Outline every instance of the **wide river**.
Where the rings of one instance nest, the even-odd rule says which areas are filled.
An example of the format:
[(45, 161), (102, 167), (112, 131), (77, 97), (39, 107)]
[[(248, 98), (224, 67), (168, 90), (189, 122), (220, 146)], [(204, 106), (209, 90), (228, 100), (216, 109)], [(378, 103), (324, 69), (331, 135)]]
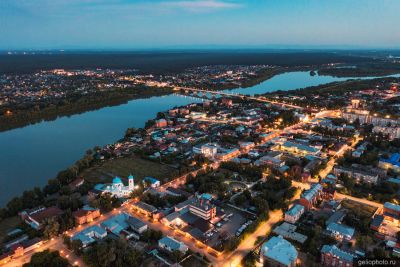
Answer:
[[(157, 112), (167, 110), (175, 106), (185, 105), (199, 100), (193, 98), (174, 95), (133, 100), (119, 106), (107, 107), (68, 117), (62, 117), (52, 121), (46, 121), (32, 125), (0, 133), (0, 207), (5, 205), (12, 197), (20, 195), (24, 190), (31, 189), (36, 186), (44, 186), (49, 178), (53, 178), (60, 171), (71, 165), (84, 154), (86, 150), (98, 145), (103, 145), (112, 143), (122, 137), (127, 127), (143, 127), (146, 121), (155, 117)], [(327, 76), (310, 76), (309, 72), (291, 72), (278, 75), (250, 88), (239, 88), (228, 91), (250, 95), (281, 90), (290, 90), (337, 81), (347, 80), (350, 78), (338, 78)]]

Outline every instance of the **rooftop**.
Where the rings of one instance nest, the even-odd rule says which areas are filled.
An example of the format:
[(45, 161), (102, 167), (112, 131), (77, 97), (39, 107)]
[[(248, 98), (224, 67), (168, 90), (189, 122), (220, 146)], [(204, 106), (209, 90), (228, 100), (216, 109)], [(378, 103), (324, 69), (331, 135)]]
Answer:
[(297, 259), (298, 253), (295, 247), (281, 236), (274, 236), (269, 240), (265, 243), (263, 244), (262, 248), (262, 252), (264, 256), (272, 259), (285, 265), (289, 265)]
[(352, 237), (354, 235), (355, 229), (345, 225), (334, 222), (330, 222), (332, 223), (328, 224), (327, 229), (329, 231), (333, 231), (339, 233), (343, 235)]
[(334, 245), (330, 246), (331, 245), (324, 245), (321, 250), (321, 253), (328, 253), (333, 255), (339, 258), (340, 259), (350, 262), (353, 262), (354, 258), (356, 258), (356, 256), (348, 252), (344, 251), (340, 249)]
[(285, 213), (291, 216), (293, 216), (297, 214), (303, 210), (304, 212), (304, 206), (297, 204), (295, 205), (294, 205)]
[(400, 205), (397, 205), (390, 202), (385, 202), (384, 204), (384, 208), (385, 208), (397, 211), (398, 212), (400, 212)]

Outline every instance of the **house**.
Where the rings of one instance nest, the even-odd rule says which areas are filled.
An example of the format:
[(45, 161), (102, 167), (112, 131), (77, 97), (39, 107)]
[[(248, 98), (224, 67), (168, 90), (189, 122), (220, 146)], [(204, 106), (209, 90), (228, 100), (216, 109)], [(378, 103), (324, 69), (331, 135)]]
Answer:
[(153, 217), (153, 215), (157, 213), (158, 209), (155, 207), (144, 202), (139, 201), (139, 202), (133, 204), (132, 207), (137, 211), (149, 217)]
[(79, 188), (82, 184), (83, 186), (84, 180), (83, 178), (77, 178), (68, 185), (72, 191), (77, 190), (75, 189)]
[(267, 155), (266, 155), (257, 160), (255, 164), (258, 166), (262, 165), (266, 165), (271, 168), (276, 169), (278, 169), (284, 166), (285, 162), (279, 158), (274, 157)]
[(384, 205), (383, 209), (383, 213), (384, 219), (393, 223), (399, 226), (400, 216), (400, 205), (397, 205), (389, 202), (385, 202)]
[(350, 168), (345, 167), (341, 166), (335, 166), (333, 170), (334, 174), (338, 176), (342, 174), (348, 175), (351, 178), (355, 179), (357, 183), (362, 182), (373, 184), (377, 183), (379, 178), (379, 174), (369, 171), (352, 167)]
[(53, 207), (44, 208), (46, 207), (40, 207), (28, 210), (22, 211), (20, 214), (21, 218), (28, 224), (33, 228), (37, 230), (41, 228), (45, 220), (56, 217), (60, 216), (63, 212), (62, 210), (55, 206), (51, 206)]
[(334, 237), (339, 240), (345, 240), (349, 241), (353, 238), (355, 231), (355, 229), (351, 227), (341, 224), (334, 222), (332, 222), (328, 224), (326, 230)]
[(391, 169), (397, 172), (400, 172), (400, 153), (393, 153), (390, 157), (386, 159), (384, 158), (380, 158), (378, 166), (386, 170)]
[(188, 247), (183, 243), (178, 241), (171, 237), (167, 236), (165, 237), (164, 237), (158, 241), (158, 246), (162, 249), (164, 249), (170, 252), (177, 251), (181, 251), (179, 252), (185, 253), (188, 251)]
[(139, 234), (141, 234), (146, 231), (147, 231), (148, 227), (144, 222), (140, 220), (135, 217), (130, 216), (127, 221), (132, 230)]
[(285, 211), (285, 221), (293, 224), (298, 221), (298, 220), (304, 212), (305, 211), (304, 206), (298, 204), (294, 204), (286, 213)]
[(241, 151), (243, 152), (247, 152), (251, 150), (251, 149), (255, 147), (255, 143), (253, 142), (239, 142), (239, 146)]
[(127, 213), (123, 212), (106, 220), (101, 223), (101, 226), (109, 232), (110, 232), (117, 236), (123, 235), (128, 239), (132, 237), (139, 239), (139, 234), (140, 234), (147, 230), (147, 225), (140, 220), (132, 216)]
[(73, 216), (76, 223), (77, 224), (79, 225), (91, 222), (95, 219), (101, 216), (100, 211), (99, 209), (98, 209), (86, 206), (79, 210), (73, 212), (72, 215)]
[(144, 183), (149, 185), (150, 187), (155, 188), (159, 187), (160, 185), (160, 181), (155, 178), (151, 177), (145, 177), (143, 180)]
[(223, 98), (222, 100), (222, 104), (229, 107), (232, 106), (232, 99), (227, 98)]
[(261, 261), (265, 266), (278, 267), (295, 267), (298, 255), (298, 253), (295, 247), (281, 236), (274, 236), (265, 243), (262, 246), (260, 253)]
[(80, 240), (82, 243), (82, 247), (86, 247), (97, 240), (101, 240), (107, 236), (107, 231), (99, 226), (97, 225), (93, 225), (76, 234), (72, 236), (71, 240)]
[(156, 120), (155, 123), (155, 127), (160, 128), (166, 127), (168, 124), (166, 120), (164, 119), (158, 119), (160, 120)]
[(215, 158), (222, 161), (226, 161), (231, 159), (240, 155), (240, 150), (236, 148), (226, 149), (220, 148), (215, 156)]
[(214, 144), (205, 144), (201, 146), (201, 154), (205, 156), (206, 157), (210, 158), (214, 158), (216, 156), (218, 149), (218, 145)]
[(13, 253), (13, 257), (16, 257), (21, 256), (31, 251), (40, 247), (43, 243), (43, 242), (40, 238), (36, 237), (36, 238), (25, 240), (22, 242), (15, 245), (10, 249)]
[(212, 204), (210, 200), (209, 200), (204, 196), (203, 195), (199, 197), (196, 197), (194, 201), (189, 205), (189, 211), (193, 214), (207, 221), (209, 221), (215, 218), (216, 214), (216, 206)]
[(287, 141), (280, 145), (280, 149), (287, 152), (304, 156), (311, 155), (315, 156), (316, 155), (320, 152), (320, 149), (313, 147), (297, 143), (289, 141)]
[(299, 200), (299, 204), (303, 206), (307, 210), (311, 209), (315, 204), (320, 197), (322, 190), (322, 185), (317, 183), (318, 184), (313, 184), (310, 189), (303, 191)]
[(336, 267), (352, 267), (353, 265), (354, 259), (358, 257), (357, 256), (351, 253), (344, 251), (340, 249), (334, 245), (324, 245), (321, 250), (321, 263), (323, 266)]

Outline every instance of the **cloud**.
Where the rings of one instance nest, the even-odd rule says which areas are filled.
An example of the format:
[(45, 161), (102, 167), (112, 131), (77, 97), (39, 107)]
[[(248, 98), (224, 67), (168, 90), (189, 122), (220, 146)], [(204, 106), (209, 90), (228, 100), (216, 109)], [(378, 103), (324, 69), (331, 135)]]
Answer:
[(225, 1), (211, 0), (195, 0), (191, 1), (168, 1), (160, 3), (163, 7), (178, 8), (183, 9), (191, 11), (204, 11), (217, 10), (226, 9), (237, 8), (241, 6), (240, 4), (232, 2)]

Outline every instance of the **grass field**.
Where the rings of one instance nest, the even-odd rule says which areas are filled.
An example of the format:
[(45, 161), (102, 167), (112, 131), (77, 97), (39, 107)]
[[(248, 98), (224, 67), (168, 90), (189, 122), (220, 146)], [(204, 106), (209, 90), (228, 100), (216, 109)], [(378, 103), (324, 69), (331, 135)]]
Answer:
[(169, 166), (143, 159), (136, 156), (124, 158), (119, 158), (111, 160), (107, 160), (99, 166), (92, 167), (82, 172), (81, 176), (88, 181), (95, 183), (104, 183), (111, 182), (113, 177), (117, 176), (121, 177), (123, 181), (127, 182), (127, 177), (131, 174), (140, 179), (144, 177), (149, 176), (159, 179), (162, 183), (168, 181), (172, 178), (176, 177), (178, 174), (177, 170)]
[(3, 239), (9, 231), (16, 227), (21, 223), (21, 219), (17, 216), (13, 216), (15, 217), (11, 217), (4, 219), (0, 220), (0, 243), (1, 243)]
[(364, 204), (354, 201), (347, 199), (346, 199), (342, 201), (341, 205), (345, 208), (358, 214), (364, 217), (372, 217), (372, 215), (376, 212), (377, 208), (375, 207)]

